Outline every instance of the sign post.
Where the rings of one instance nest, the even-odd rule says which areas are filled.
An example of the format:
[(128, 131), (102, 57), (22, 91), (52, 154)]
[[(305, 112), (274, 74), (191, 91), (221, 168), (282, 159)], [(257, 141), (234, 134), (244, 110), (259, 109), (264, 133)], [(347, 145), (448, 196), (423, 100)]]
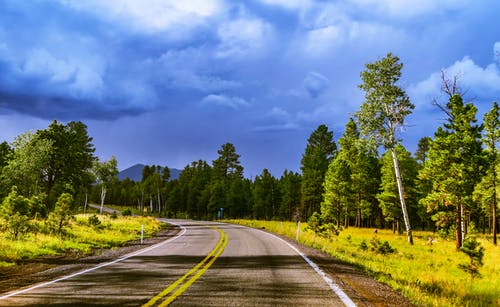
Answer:
[(144, 238), (144, 224), (142, 224), (141, 227), (141, 245), (143, 244)]

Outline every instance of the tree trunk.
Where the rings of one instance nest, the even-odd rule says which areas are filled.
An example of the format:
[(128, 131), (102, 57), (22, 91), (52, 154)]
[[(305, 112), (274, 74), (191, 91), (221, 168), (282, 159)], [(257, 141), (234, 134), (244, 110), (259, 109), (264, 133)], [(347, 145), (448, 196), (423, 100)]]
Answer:
[(462, 224), (461, 217), (461, 204), (458, 204), (456, 208), (456, 214), (455, 225), (456, 231), (455, 229), (456, 235), (456, 250), (459, 251), (462, 245), (462, 239), (461, 222)]
[(161, 203), (160, 192), (158, 188), (157, 192), (158, 202), (158, 212), (160, 215), (161, 211)]
[(399, 194), (402, 211), (405, 224), (407, 233), (408, 243), (412, 244), (413, 246), (413, 240), (411, 227), (407, 211), (406, 204), (404, 198), (404, 190), (402, 182), (401, 173), (400, 175), (399, 165), (395, 148), (391, 148), (391, 152), (392, 154), (395, 171), (396, 179), (398, 187)]
[(103, 184), (102, 186), (101, 191), (101, 199), (100, 214), (102, 214), (103, 210), (105, 197), (106, 195), (106, 188)]
[(460, 216), (461, 222), (460, 226), (461, 230), (461, 236), (462, 242), (465, 237), (467, 232), (466, 229), (466, 218), (465, 216), (464, 207), (462, 203), (460, 206)]
[(85, 196), (84, 211), (85, 214), (86, 212), (88, 201), (88, 195), (86, 191)]
[(495, 246), (496, 244), (497, 246), (497, 216), (496, 218), (497, 210), (497, 202), (496, 183), (496, 168), (494, 163), (493, 170), (493, 189), (494, 193), (493, 198), (492, 219), (493, 242)]

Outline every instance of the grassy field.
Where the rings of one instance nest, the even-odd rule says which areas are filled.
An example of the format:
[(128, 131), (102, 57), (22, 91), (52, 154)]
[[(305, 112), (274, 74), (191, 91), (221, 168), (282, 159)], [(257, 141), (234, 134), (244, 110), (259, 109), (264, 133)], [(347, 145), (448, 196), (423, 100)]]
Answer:
[[(329, 239), (319, 237), (314, 232), (306, 230), (306, 225), (302, 224), (299, 236), (299, 241), (304, 244), (326, 252), (335, 257), (360, 268), (373, 276), (380, 281), (389, 285), (402, 293), (417, 305), (424, 306), (500, 306), (500, 246), (496, 246), (483, 238), (478, 238), (485, 250), (484, 265), (479, 270), (483, 277), (472, 280), (468, 274), (458, 268), (458, 264), (468, 262), (468, 257), (463, 253), (455, 251), (454, 242), (438, 238), (433, 232), (414, 232), (414, 246), (409, 246), (404, 235), (393, 234), (390, 230), (380, 230), (375, 234), (373, 229), (365, 229), (349, 228), (342, 231), (339, 235)], [(227, 222), (258, 228), (264, 228), (269, 231), (287, 236), (296, 239), (297, 224), (289, 222), (271, 222), (244, 220), (232, 220)], [(384, 254), (369, 250), (378, 241), (379, 245), (386, 240), (392, 249), (396, 249), (394, 253)], [(429, 241), (430, 236), (434, 239), (432, 245)], [(364, 243), (368, 248), (363, 250)]]
[[(43, 232), (29, 233), (16, 240), (8, 239), (6, 235), (0, 232), (0, 266), (5, 266), (14, 265), (19, 262), (25, 260), (43, 256), (59, 255), (69, 252), (84, 255), (91, 253), (93, 249), (102, 248), (110, 248), (122, 246), (128, 241), (140, 239), (141, 229), (141, 225), (144, 225), (145, 237), (150, 237), (164, 226), (155, 219), (148, 217), (123, 217), (113, 218), (108, 215), (96, 215), (100, 222), (93, 224), (89, 223), (89, 218), (93, 214), (78, 214), (70, 223), (70, 227), (66, 227), (66, 233), (64, 236), (54, 235), (50, 235)], [(44, 221), (39, 221), (31, 226), (41, 229), (45, 228)]]

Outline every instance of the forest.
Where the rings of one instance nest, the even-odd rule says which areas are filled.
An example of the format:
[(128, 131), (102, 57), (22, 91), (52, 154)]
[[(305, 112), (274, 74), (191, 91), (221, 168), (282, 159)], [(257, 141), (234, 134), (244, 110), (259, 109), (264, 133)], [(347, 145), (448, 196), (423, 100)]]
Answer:
[(110, 204), (135, 208), (141, 212), (165, 217), (198, 219), (237, 218), (286, 221), (305, 221), (337, 231), (349, 227), (389, 228), (396, 232), (406, 232), (410, 243), (412, 229), (434, 230), (441, 236), (455, 239), (458, 250), (468, 233), (490, 234), (496, 245), (497, 225), (497, 167), (499, 163), (497, 145), (500, 135), (499, 106), (493, 102), (489, 111), (478, 121), (477, 109), (473, 102), (467, 102), (457, 83), (457, 78), (447, 79), (443, 72), (443, 92), (447, 94), (448, 101), (436, 104), (446, 119), (433, 135), (421, 137), (416, 152), (410, 153), (401, 143), (405, 117), (411, 113), (414, 106), (398, 83), (403, 65), (397, 57), (389, 53), (386, 57), (366, 65), (366, 70), (362, 72), (360, 88), (365, 94), (365, 100), (358, 111), (348, 118), (343, 134), (335, 141), (333, 132), (324, 123), (312, 131), (302, 154), (300, 172), (286, 170), (277, 178), (266, 169), (253, 178), (246, 178), (235, 146), (230, 142), (222, 144), (214, 161), (197, 160), (186, 165), (177, 179), (171, 180), (168, 166), (151, 165), (144, 168), (141, 182), (118, 180), (117, 160), (113, 157), (103, 162), (94, 155), (95, 149), (84, 123), (76, 121), (64, 123), (55, 120), (45, 129), (18, 135), (12, 143), (0, 143), (0, 217), (4, 222), (1, 227), (14, 238), (32, 230), (30, 220), (43, 218), (54, 219), (56, 228), (61, 212), (85, 210), (88, 203)]

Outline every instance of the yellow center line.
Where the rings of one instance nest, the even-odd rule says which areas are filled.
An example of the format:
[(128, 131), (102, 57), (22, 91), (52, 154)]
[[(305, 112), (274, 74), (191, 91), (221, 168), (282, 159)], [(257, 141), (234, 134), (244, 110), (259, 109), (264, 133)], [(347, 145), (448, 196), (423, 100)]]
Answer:
[[(218, 228), (214, 227), (220, 234), (220, 238), (217, 244), (205, 258), (199, 263), (180, 278), (146, 303), (142, 307), (152, 306), (164, 297), (168, 295), (172, 291), (178, 287), (180, 287), (163, 302), (158, 306), (166, 306), (172, 302), (180, 295), (190, 287), (200, 276), (204, 274), (207, 269), (211, 266), (224, 250), (228, 242), (227, 234)], [(190, 276), (196, 272), (196, 274), (187, 281), (181, 286), (180, 285)], [(205, 265), (202, 269), (201, 267), (205, 264)]]

